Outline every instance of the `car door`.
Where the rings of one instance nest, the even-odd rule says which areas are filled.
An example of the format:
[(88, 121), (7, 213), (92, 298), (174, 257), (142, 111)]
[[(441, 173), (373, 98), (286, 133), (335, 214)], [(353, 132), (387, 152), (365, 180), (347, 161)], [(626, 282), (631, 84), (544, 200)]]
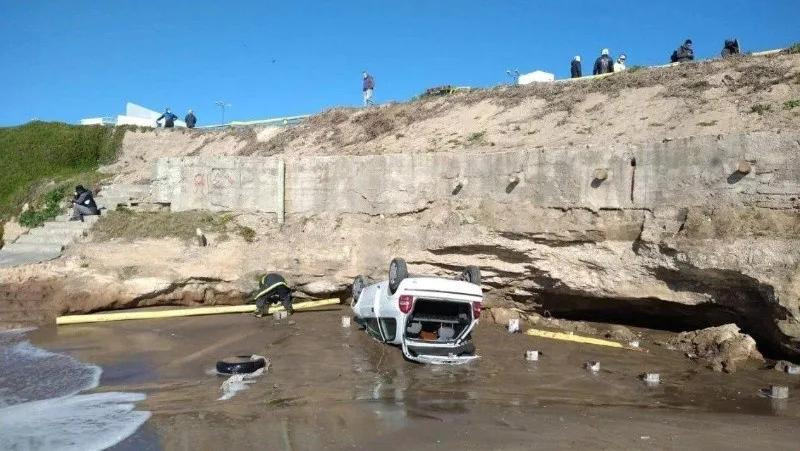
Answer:
[(367, 332), (376, 339), (383, 342), (389, 342), (395, 340), (397, 327), (396, 319), (388, 315), (390, 312), (386, 307), (390, 297), (388, 290), (388, 282), (377, 284), (373, 299), (368, 311), (365, 312), (365, 324)]

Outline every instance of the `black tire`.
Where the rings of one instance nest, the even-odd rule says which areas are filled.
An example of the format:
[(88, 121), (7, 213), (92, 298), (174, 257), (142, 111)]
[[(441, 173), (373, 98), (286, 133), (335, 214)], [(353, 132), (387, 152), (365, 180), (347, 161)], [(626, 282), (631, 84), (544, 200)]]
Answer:
[(357, 303), (359, 299), (361, 291), (366, 287), (367, 283), (366, 278), (361, 275), (357, 275), (354, 280), (351, 287), (351, 291), (353, 300), (353, 306)]
[(408, 274), (406, 262), (401, 258), (395, 258), (390, 262), (389, 271), (389, 293), (394, 294), (402, 281), (408, 277)]
[(217, 362), (216, 365), (216, 372), (223, 374), (247, 374), (252, 373), (265, 366), (266, 362), (263, 358), (257, 358), (255, 359), (250, 356), (236, 356), (232, 357), (228, 357)]
[(481, 274), (480, 269), (476, 266), (467, 266), (463, 271), (460, 278), (461, 280), (480, 286), (481, 284)]

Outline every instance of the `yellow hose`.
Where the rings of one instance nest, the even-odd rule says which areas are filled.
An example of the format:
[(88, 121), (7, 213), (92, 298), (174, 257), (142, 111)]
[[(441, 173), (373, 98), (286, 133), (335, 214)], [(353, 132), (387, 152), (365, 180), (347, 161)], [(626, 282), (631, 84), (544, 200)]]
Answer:
[(611, 347), (618, 348), (626, 348), (621, 344), (616, 342), (594, 338), (575, 335), (566, 333), (556, 332), (534, 329), (530, 329), (525, 332), (528, 335), (565, 341)]
[[(247, 305), (221, 306), (151, 311), (137, 311), (61, 316), (56, 318), (56, 324), (60, 325), (115, 321), (145, 319), (155, 319), (205, 315), (255, 312), (256, 306), (252, 304)], [(309, 309), (328, 305), (339, 304), (340, 300), (336, 298), (322, 300), (302, 302), (292, 305), (295, 310)], [(283, 306), (270, 306), (270, 314), (284, 310)]]

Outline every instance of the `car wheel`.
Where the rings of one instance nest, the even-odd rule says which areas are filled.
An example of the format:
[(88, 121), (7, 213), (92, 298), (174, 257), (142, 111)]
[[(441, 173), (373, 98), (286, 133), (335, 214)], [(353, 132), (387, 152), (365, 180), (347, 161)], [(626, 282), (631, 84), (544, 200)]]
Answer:
[(223, 359), (216, 363), (216, 369), (219, 374), (245, 374), (252, 373), (266, 365), (266, 362), (264, 358), (254, 358), (251, 356), (236, 356)]
[(390, 294), (394, 294), (399, 287), (401, 282), (408, 277), (408, 274), (406, 262), (401, 258), (395, 258), (390, 262), (389, 273), (389, 290)]
[(353, 306), (358, 302), (361, 292), (365, 287), (367, 283), (365, 277), (361, 275), (357, 275), (352, 284), (352, 290)]
[(481, 274), (480, 269), (476, 266), (467, 266), (463, 271), (460, 278), (461, 280), (477, 285), (481, 286)]

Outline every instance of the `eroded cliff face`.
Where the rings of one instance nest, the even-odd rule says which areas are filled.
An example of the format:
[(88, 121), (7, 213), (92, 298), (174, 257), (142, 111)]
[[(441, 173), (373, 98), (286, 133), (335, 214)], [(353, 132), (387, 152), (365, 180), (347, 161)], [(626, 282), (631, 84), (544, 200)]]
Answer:
[[(397, 255), (407, 259), (412, 273), (454, 277), (465, 265), (476, 264), (482, 268), (488, 307), (512, 307), (567, 318), (611, 322), (680, 331), (735, 322), (755, 338), (768, 355), (800, 356), (798, 312), (800, 247), (797, 238), (798, 221), (795, 213), (754, 211), (745, 219), (740, 211), (698, 209), (657, 211), (641, 210), (601, 210), (540, 208), (530, 205), (484, 205), (457, 208), (445, 203), (434, 203), (414, 215), (379, 216), (340, 214), (291, 219), (280, 228), (266, 215), (244, 215), (238, 218), (243, 224), (261, 224), (256, 243), (210, 238), (210, 246), (203, 248), (177, 240), (86, 243), (73, 247), (62, 260), (5, 271), (0, 293), (19, 303), (37, 303), (50, 315), (149, 305), (189, 305), (241, 303), (254, 288), (259, 271), (282, 270), (299, 291), (311, 296), (339, 295), (345, 300), (351, 279), (361, 273), (375, 279), (386, 278), (388, 260)], [(707, 229), (724, 223), (737, 227), (723, 236)]]

